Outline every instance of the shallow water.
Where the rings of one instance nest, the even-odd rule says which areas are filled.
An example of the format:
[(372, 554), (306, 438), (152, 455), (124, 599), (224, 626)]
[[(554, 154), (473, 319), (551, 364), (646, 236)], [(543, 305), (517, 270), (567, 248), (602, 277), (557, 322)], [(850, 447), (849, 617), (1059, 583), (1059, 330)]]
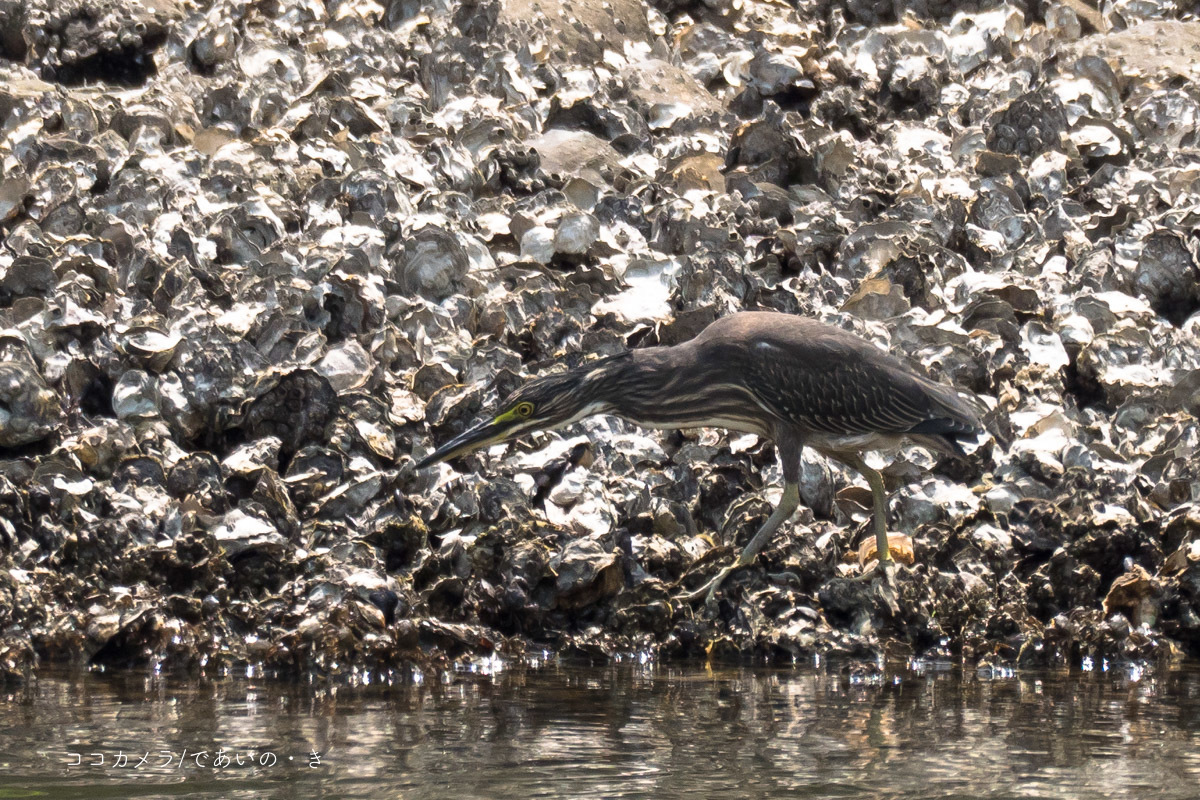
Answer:
[(26, 688), (0, 691), (0, 798), (521, 798), (841, 798), (1200, 798), (1200, 672), (1033, 674), (999, 677), (905, 670), (862, 679), (835, 670), (687, 669), (649, 665), (602, 668), (556, 666), (453, 676), (402, 685), (338, 687), (242, 679), (196, 680), (86, 674), (42, 678)]

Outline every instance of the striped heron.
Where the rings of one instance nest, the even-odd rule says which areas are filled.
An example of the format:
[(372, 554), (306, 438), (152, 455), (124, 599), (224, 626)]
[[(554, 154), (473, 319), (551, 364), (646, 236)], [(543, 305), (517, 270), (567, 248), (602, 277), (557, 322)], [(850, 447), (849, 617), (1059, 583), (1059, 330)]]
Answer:
[(535, 430), (558, 429), (594, 414), (612, 414), (647, 428), (717, 427), (771, 438), (777, 448), (784, 478), (783, 498), (734, 563), (720, 570), (712, 580), (683, 599), (712, 598), (731, 571), (750, 564), (778, 529), (798, 509), (801, 453), (805, 445), (860, 472), (871, 486), (878, 560), (885, 570), (892, 561), (886, 531), (886, 492), (882, 475), (863, 460), (864, 451), (895, 448), (904, 438), (939, 452), (966, 458), (959, 442), (984, 432), (977, 411), (953, 389), (914, 372), (889, 353), (850, 333), (815, 320), (777, 312), (739, 312), (714, 321), (693, 339), (678, 345), (637, 349), (532, 379), (512, 393), (493, 415), (442, 445), (415, 465), (419, 469)]

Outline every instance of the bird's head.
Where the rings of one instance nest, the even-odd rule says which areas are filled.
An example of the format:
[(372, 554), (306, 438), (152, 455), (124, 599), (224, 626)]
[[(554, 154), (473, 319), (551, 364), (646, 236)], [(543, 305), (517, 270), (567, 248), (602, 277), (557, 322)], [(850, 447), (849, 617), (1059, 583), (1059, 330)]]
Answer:
[(516, 390), (498, 406), (494, 414), (442, 445), (415, 466), (420, 469), (470, 452), (486, 446), (511, 440), (529, 431), (557, 429), (589, 415), (602, 412), (607, 405), (598, 393), (598, 380), (605, 370), (597, 361), (582, 367), (533, 379)]

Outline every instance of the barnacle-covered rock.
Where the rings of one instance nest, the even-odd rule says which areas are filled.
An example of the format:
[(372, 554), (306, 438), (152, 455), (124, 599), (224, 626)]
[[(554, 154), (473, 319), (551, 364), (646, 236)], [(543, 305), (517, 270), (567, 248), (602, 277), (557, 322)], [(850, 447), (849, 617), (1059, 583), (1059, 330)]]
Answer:
[(32, 66), (36, 66), (44, 78), (69, 85), (98, 82), (129, 86), (142, 85), (156, 74), (155, 51), (164, 44), (172, 27), (182, 16), (182, 9), (171, 0), (160, 0), (147, 4), (125, 0), (32, 0), (25, 9), (21, 33), (24, 49), (16, 45), (14, 35), (8, 50), (15, 56), (20, 55)]
[(1057, 95), (1046, 91), (1031, 91), (1016, 98), (1001, 111), (997, 112), (989, 119), (987, 127), (987, 146), (995, 152), (1030, 157), (1034, 157), (1051, 150), (1059, 149), (1068, 125), (1065, 108)]
[(205, 24), (189, 46), (189, 52), (196, 65), (201, 69), (210, 71), (219, 65), (229, 61), (235, 56), (237, 49), (237, 34), (230, 21), (218, 19)]
[(270, 436), (278, 439), (289, 452), (297, 450), (303, 446), (323, 439), (336, 402), (336, 393), (326, 378), (310, 370), (299, 370), (281, 378), (275, 386), (254, 400), (246, 415), (245, 425), (248, 433), (255, 438)]
[(427, 226), (410, 235), (404, 245), (398, 270), (398, 278), (406, 291), (434, 299), (442, 299), (452, 293), (467, 273), (469, 266), (468, 256), (455, 237), (443, 230)]
[(609, 143), (586, 131), (574, 131), (555, 128), (529, 140), (529, 147), (539, 155), (541, 169), (551, 176), (572, 176), (591, 181), (597, 186), (607, 185), (620, 170), (620, 155)]
[(1147, 299), (1156, 312), (1179, 325), (1200, 308), (1200, 266), (1197, 262), (1194, 248), (1172, 231), (1158, 231), (1143, 239), (1137, 264), (1132, 277), (1132, 289)]
[(550, 560), (550, 566), (555, 572), (556, 603), (562, 608), (577, 608), (591, 605), (618, 592), (623, 580), (621, 570), (615, 553), (606, 551), (596, 539), (586, 538), (574, 541), (567, 545), (563, 552)]
[[(35, 659), (224, 666), (239, 661), (328, 673), (536, 647), (705, 657), (883, 651), (1036, 663), (1200, 652), (1198, 560), (1200, 329), (1196, 238), (1200, 189), (1194, 11), (1179, 3), (719, 2), (305, 2), (183, 4), (167, 0), (0, 1), (0, 482), (0, 672), (22, 675)], [(635, 348), (676, 345), (736, 309), (773, 309), (834, 322), (978, 396), (990, 433), (955, 460), (916, 446), (869, 456), (889, 486), (888, 522), (900, 554), (893, 587), (859, 575), (872, 549), (870, 492), (855, 471), (808, 451), (801, 462), (802, 507), (754, 562), (733, 573), (712, 610), (672, 599), (713, 576), (770, 512), (781, 478), (773, 446), (753, 435), (721, 430), (645, 431), (601, 415), (419, 471), (414, 464), (440, 442), (489, 416), (525, 379)]]
[(622, 74), (622, 79), (627, 83), (630, 97), (642, 112), (652, 130), (672, 126), (677, 120), (693, 116), (711, 115), (720, 111), (720, 104), (683, 69), (661, 60), (654, 59), (630, 65)]
[(497, 0), (495, 10), (490, 9), (483, 15), (473, 7), (464, 16), (468, 30), (482, 34), (492, 34), (491, 25), (496, 24), (512, 30), (516, 36), (528, 42), (530, 47), (551, 57), (560, 64), (576, 61), (597, 62), (602, 60), (607, 43), (649, 44), (652, 36), (644, 5), (634, 0), (616, 0), (606, 7), (600, 7), (583, 0), (562, 0), (550, 4), (542, 0)]
[(45, 439), (57, 430), (62, 418), (62, 408), (60, 399), (54, 391), (47, 387), (39, 373), (25, 363), (17, 361), (0, 361), (0, 447), (17, 447)]
[(1174, 77), (1193, 78), (1196, 70), (1195, 60), (1190, 55), (1200, 38), (1200, 21), (1154, 20), (1131, 26), (1124, 30), (1115, 30), (1081, 40), (1069, 51), (1072, 56), (1097, 56), (1107, 61), (1118, 74), (1132, 80), (1167, 79)]

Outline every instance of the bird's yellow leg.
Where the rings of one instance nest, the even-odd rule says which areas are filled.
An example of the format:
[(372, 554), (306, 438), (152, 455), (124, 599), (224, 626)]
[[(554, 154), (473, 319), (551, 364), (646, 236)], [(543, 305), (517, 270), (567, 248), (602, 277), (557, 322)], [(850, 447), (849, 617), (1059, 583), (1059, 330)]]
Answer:
[(880, 564), (887, 565), (893, 561), (888, 544), (886, 518), (886, 488), (881, 473), (867, 465), (862, 456), (857, 456), (849, 463), (865, 477), (869, 484), (873, 494), (874, 516), (874, 528), (877, 541), (877, 557)]
[(706, 604), (712, 604), (716, 592), (727, 576), (736, 569), (749, 565), (766, 545), (778, 528), (793, 515), (799, 505), (799, 489), (797, 483), (785, 483), (783, 495), (779, 504), (771, 515), (743, 550), (735, 563), (722, 569), (712, 580), (695, 591), (682, 595), (678, 599), (690, 603), (704, 595)]

